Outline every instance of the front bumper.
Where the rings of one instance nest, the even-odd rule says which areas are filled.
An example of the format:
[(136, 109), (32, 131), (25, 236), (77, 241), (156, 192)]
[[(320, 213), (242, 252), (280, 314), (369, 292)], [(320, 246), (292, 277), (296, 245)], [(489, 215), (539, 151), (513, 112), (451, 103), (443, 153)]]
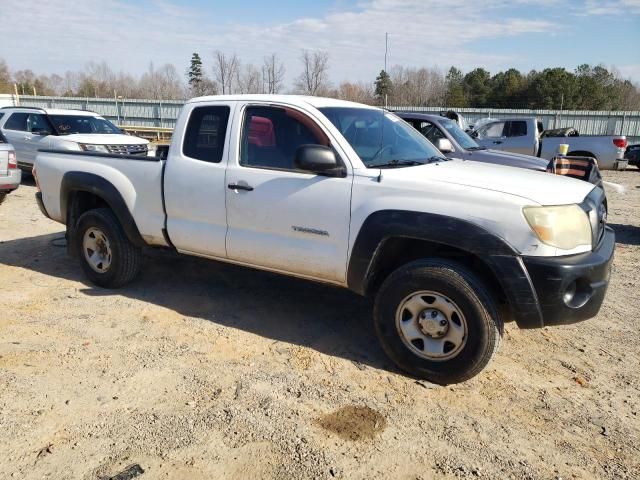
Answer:
[(543, 326), (577, 323), (596, 316), (600, 309), (608, 286), (615, 248), (615, 234), (611, 228), (607, 227), (597, 248), (593, 252), (561, 257), (523, 257), (523, 262), (537, 297)]
[(0, 192), (5, 192), (12, 191), (18, 188), (21, 182), (21, 178), (22, 174), (19, 169), (8, 169), (8, 175), (0, 175)]

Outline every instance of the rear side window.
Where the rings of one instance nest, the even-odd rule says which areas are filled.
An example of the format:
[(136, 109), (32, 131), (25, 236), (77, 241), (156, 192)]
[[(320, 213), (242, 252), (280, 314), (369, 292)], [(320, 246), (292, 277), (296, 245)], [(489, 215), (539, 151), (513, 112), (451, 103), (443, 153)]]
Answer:
[(183, 143), (183, 154), (188, 157), (212, 163), (220, 163), (222, 159), (230, 109), (228, 106), (208, 106), (194, 108), (189, 119)]
[(513, 137), (526, 136), (527, 132), (527, 125), (525, 121), (508, 121), (509, 126), (509, 130), (507, 136), (509, 137)]
[(13, 113), (8, 119), (5, 123), (4, 128), (10, 130), (23, 131), (27, 131), (27, 121), (29, 114), (25, 113)]

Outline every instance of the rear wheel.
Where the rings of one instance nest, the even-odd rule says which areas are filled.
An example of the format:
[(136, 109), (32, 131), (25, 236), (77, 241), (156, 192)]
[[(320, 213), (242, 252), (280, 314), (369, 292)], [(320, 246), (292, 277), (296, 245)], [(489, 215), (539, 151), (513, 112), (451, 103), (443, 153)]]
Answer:
[(398, 269), (387, 278), (381, 287), (375, 300), (374, 317), (376, 332), (385, 352), (403, 370), (414, 376), (442, 384), (461, 382), (478, 374), (489, 362), (498, 349), (504, 325), (490, 293), (473, 274), (460, 265), (446, 260), (433, 259), (413, 262)]
[(84, 273), (92, 283), (105, 288), (118, 288), (132, 281), (137, 275), (140, 269), (142, 256), (140, 248), (136, 247), (130, 242), (113, 212), (106, 207), (85, 212), (79, 219), (75, 232), (75, 243), (79, 251), (79, 256)]
[(6, 198), (7, 195), (6, 192), (0, 192), (0, 204), (2, 204)]

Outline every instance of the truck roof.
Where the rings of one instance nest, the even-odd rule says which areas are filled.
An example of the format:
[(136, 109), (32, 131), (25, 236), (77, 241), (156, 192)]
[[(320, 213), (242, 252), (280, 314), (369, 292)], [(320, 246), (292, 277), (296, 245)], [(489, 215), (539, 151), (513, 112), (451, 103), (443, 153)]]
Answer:
[(286, 103), (294, 105), (309, 105), (316, 108), (335, 107), (368, 108), (379, 108), (358, 103), (331, 98), (299, 95), (256, 94), (237, 94), (235, 95), (220, 95), (197, 97), (190, 100), (186, 103), (195, 103), (211, 101), (260, 101), (262, 102), (269, 101)]

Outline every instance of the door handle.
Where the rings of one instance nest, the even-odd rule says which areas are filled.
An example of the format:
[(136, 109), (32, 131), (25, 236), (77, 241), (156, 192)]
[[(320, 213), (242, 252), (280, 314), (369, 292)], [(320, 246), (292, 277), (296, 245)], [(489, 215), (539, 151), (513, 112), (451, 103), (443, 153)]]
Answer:
[(253, 187), (250, 186), (246, 184), (228, 184), (228, 188), (232, 190), (236, 190), (253, 191)]
[(24, 136), (23, 139), (26, 140), (30, 140), (31, 138), (31, 136)]
[(500, 141), (495, 141), (492, 143), (497, 144), (501, 144), (504, 142)]

